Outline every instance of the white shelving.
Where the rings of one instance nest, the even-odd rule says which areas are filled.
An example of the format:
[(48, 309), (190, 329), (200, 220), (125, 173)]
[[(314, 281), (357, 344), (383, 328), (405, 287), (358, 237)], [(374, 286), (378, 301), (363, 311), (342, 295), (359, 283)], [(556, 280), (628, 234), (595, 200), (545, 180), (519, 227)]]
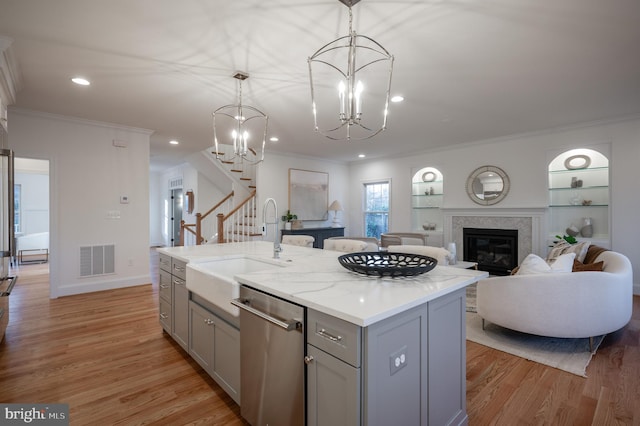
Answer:
[(428, 242), (429, 245), (442, 246), (443, 242), (443, 215), (441, 209), (443, 205), (443, 177), (439, 170), (432, 167), (426, 167), (419, 170), (413, 175), (412, 182), (412, 230), (422, 232), (426, 231), (429, 235)]
[[(593, 232), (592, 236), (579, 234), (575, 237), (581, 240), (590, 240), (600, 245), (608, 246), (610, 237), (609, 212), (609, 174), (608, 159), (602, 154), (596, 151), (583, 149), (565, 152), (554, 159), (549, 166), (549, 221), (550, 240), (554, 239), (555, 235), (567, 234), (567, 228), (573, 225), (580, 230), (583, 226), (585, 218), (590, 219), (593, 227)], [(590, 164), (583, 168), (575, 169), (568, 169), (565, 163), (569, 157), (579, 155), (588, 157)]]

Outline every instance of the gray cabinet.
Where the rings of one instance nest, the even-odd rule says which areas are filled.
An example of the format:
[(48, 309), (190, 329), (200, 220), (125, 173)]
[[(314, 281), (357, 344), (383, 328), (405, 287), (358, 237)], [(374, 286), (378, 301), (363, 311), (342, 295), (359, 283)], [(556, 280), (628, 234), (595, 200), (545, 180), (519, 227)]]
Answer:
[(186, 263), (182, 261), (173, 258), (171, 259), (172, 271), (172, 332), (171, 334), (174, 339), (183, 349), (188, 350), (189, 325), (188, 316), (189, 290), (186, 287)]
[(308, 309), (307, 361), (307, 425), (385, 425), (394, 424), (429, 425), (462, 425), (468, 422), (466, 411), (466, 359), (465, 288), (363, 328), (347, 322)]
[(361, 417), (360, 400), (360, 368), (356, 368), (334, 357), (312, 345), (307, 345), (307, 426), (334, 425), (359, 425)]
[(427, 345), (428, 349), (428, 425), (454, 425), (466, 423), (467, 419), (466, 406), (466, 291), (463, 289), (428, 303)]
[(307, 367), (307, 426), (336, 425), (359, 425), (361, 421), (361, 365), (362, 331), (361, 327), (316, 311), (309, 309), (307, 315), (307, 354), (305, 360)]
[(238, 328), (215, 314), (216, 308), (198, 296), (190, 292), (186, 286), (186, 263), (165, 254), (160, 254), (159, 259), (160, 274), (159, 295), (159, 305), (160, 323), (165, 331), (202, 366), (205, 370), (236, 402), (240, 404), (240, 333)]
[(172, 319), (173, 315), (172, 310), (172, 298), (173, 300), (172, 289), (171, 262), (171, 257), (164, 254), (159, 254), (159, 320), (163, 330), (169, 334), (172, 334)]
[(189, 346), (188, 352), (219, 385), (239, 404), (240, 400), (240, 331), (194, 301), (190, 301), (188, 317), (190, 328)]
[(186, 286), (186, 280), (174, 276), (172, 283), (173, 296), (172, 313), (173, 328), (172, 335), (174, 339), (183, 349), (188, 350), (189, 324), (188, 320), (189, 298), (189, 292)]

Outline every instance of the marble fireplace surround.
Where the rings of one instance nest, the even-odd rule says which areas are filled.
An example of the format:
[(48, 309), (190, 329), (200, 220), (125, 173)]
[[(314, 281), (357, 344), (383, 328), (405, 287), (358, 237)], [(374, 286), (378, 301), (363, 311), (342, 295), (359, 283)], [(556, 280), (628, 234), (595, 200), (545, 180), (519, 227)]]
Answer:
[(547, 252), (545, 245), (545, 229), (543, 225), (546, 217), (547, 207), (543, 208), (481, 208), (459, 209), (442, 209), (444, 218), (444, 236), (445, 246), (452, 241), (456, 243), (458, 258), (461, 259), (464, 252), (463, 241), (463, 228), (502, 229), (518, 230), (518, 265), (530, 252), (545, 257)]

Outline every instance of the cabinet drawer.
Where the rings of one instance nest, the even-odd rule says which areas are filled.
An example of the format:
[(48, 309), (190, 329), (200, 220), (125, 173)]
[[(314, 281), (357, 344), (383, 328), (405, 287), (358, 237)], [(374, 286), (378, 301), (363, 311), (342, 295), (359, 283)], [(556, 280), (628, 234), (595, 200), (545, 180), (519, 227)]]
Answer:
[(171, 278), (173, 285), (176, 286), (186, 287), (186, 280), (185, 280), (174, 275)]
[(160, 270), (159, 277), (159, 296), (163, 299), (170, 303), (171, 303), (172, 287), (172, 277), (170, 273), (164, 270)]
[(307, 319), (308, 323), (307, 336), (307, 342), (344, 361), (358, 368), (361, 362), (361, 342), (362, 330), (359, 326), (331, 316), (309, 309)]
[(172, 264), (171, 271), (172, 275), (176, 276), (184, 280), (186, 280), (186, 262), (178, 260), (177, 260), (173, 258), (171, 260)]
[(171, 334), (172, 330), (172, 317), (171, 304), (164, 300), (160, 298), (159, 307), (159, 319), (161, 324), (163, 328), (167, 333)]
[(160, 270), (163, 270), (168, 272), (171, 273), (171, 257), (166, 254), (160, 252), (159, 257), (159, 266)]

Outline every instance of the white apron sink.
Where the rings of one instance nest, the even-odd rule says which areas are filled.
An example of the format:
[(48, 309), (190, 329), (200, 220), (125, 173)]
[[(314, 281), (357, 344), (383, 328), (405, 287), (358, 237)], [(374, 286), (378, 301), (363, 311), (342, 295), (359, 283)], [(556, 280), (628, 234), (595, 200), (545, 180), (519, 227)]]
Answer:
[(239, 309), (229, 303), (233, 299), (238, 298), (240, 285), (234, 279), (235, 275), (253, 272), (259, 272), (281, 267), (285, 265), (243, 256), (224, 258), (204, 262), (192, 263), (187, 264), (186, 281), (187, 289), (234, 316), (239, 317)]

